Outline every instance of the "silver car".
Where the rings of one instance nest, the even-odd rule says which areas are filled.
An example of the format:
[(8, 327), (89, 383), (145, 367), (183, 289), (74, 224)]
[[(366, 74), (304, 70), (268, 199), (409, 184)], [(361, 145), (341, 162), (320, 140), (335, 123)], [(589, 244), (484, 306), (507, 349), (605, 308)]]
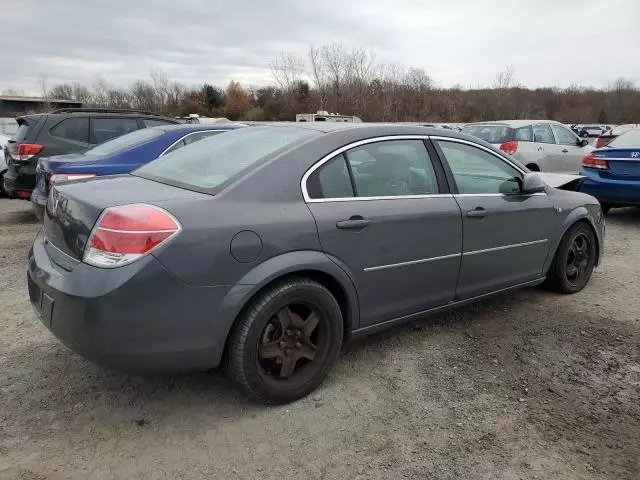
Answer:
[(577, 174), (580, 170), (583, 158), (594, 149), (588, 141), (580, 138), (562, 123), (544, 120), (508, 120), (468, 124), (461, 131), (482, 139), (496, 146), (526, 165), (530, 170), (547, 172)]

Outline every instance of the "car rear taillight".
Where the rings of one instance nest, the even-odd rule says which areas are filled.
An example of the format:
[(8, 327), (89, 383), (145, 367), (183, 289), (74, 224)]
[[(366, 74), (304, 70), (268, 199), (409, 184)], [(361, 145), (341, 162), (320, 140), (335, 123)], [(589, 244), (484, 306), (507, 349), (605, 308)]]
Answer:
[(500, 145), (499, 149), (510, 155), (514, 155), (517, 151), (518, 147), (518, 142), (516, 141), (507, 141)]
[(180, 231), (181, 227), (177, 220), (171, 215), (161, 208), (146, 204), (133, 204), (107, 208), (102, 214), (92, 231), (84, 253), (83, 261), (91, 265), (104, 268), (113, 268), (128, 264), (144, 256), (157, 247), (166, 242)]
[(601, 148), (609, 144), (615, 137), (613, 136), (608, 136), (604, 137), (599, 137), (596, 139), (595, 148)]
[(49, 189), (54, 185), (62, 182), (80, 179), (87, 178), (95, 177), (97, 175), (93, 173), (81, 174), (66, 174), (54, 174), (50, 177), (49, 182)]
[(20, 144), (10, 150), (10, 154), (13, 159), (21, 161), (27, 160), (38, 154), (43, 148), (43, 146), (38, 144)]
[(584, 167), (600, 169), (608, 169), (608, 161), (600, 158), (596, 158), (593, 154), (594, 153), (590, 153), (584, 157), (582, 163)]

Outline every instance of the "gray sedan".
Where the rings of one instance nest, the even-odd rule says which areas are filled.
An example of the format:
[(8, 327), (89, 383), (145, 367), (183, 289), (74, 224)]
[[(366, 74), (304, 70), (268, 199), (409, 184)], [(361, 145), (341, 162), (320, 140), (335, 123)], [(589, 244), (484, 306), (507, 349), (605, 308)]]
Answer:
[(484, 141), (448, 130), (410, 126), (316, 123), (249, 127), (197, 142), (157, 159), (129, 175), (75, 181), (53, 187), (47, 204), (43, 229), (37, 236), (27, 259), (30, 301), (42, 322), (69, 348), (89, 359), (112, 368), (143, 372), (209, 369), (223, 361), (231, 378), (249, 397), (269, 403), (286, 403), (308, 394), (325, 379), (346, 340), (513, 289), (544, 283), (556, 292), (573, 293), (582, 290), (602, 256), (604, 219), (596, 199), (573, 191), (580, 179), (533, 173)]

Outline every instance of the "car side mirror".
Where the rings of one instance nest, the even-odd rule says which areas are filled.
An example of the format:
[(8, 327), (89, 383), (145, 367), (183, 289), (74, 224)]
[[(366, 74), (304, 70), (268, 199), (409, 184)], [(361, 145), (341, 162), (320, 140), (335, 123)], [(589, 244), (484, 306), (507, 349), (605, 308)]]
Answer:
[(588, 145), (589, 143), (590, 142), (586, 139), (578, 138), (577, 141), (577, 145), (581, 147), (584, 147)]
[(539, 174), (532, 172), (526, 173), (522, 179), (521, 190), (522, 194), (531, 194), (543, 192), (546, 190), (546, 185)]

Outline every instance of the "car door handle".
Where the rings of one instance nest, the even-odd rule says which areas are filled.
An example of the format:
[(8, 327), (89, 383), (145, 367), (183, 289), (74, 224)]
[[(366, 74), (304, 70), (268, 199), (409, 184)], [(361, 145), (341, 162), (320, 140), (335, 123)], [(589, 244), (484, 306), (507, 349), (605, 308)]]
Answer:
[(561, 151), (564, 153), (568, 153), (568, 148), (567, 150), (566, 148)]
[(482, 207), (477, 207), (473, 210), (471, 210), (466, 212), (466, 216), (472, 218), (484, 218), (487, 214), (487, 210)]
[(351, 216), (348, 220), (341, 220), (336, 223), (336, 227), (339, 229), (361, 229), (369, 225), (371, 221), (359, 215)]

